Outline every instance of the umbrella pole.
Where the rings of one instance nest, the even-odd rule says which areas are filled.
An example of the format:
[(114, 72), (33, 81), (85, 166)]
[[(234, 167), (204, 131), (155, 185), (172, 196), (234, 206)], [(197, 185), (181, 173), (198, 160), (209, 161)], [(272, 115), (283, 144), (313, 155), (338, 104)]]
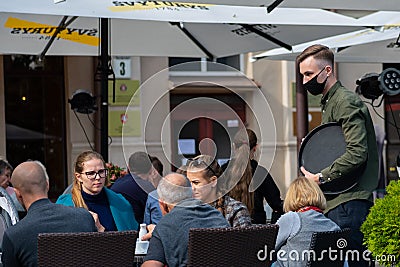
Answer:
[(264, 32), (258, 29), (253, 25), (244, 24), (240, 24), (241, 26), (247, 30), (260, 36), (268, 40), (273, 43), (278, 45), (290, 51), (292, 51), (292, 46), (276, 38), (271, 35)]
[[(296, 110), (297, 130), (296, 128), (297, 144), (297, 152), (299, 152), (300, 147), (302, 140), (308, 132), (308, 106), (307, 93), (303, 86), (302, 80), (302, 76), (299, 69), (299, 65), (296, 61)], [(298, 170), (300, 167), (298, 165)]]
[(100, 54), (101, 68), (101, 104), (100, 108), (101, 112), (101, 128), (100, 147), (101, 151), (100, 152), (106, 162), (108, 162), (108, 56), (109, 58), (108, 51), (108, 18), (100, 18), (101, 46)]

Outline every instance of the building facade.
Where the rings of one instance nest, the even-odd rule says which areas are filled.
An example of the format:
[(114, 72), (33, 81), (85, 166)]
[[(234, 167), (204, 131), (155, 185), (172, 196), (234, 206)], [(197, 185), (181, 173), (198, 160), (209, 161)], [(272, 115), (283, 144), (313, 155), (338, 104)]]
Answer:
[[(201, 153), (215, 153), (221, 164), (230, 157), (232, 137), (241, 125), (251, 128), (256, 132), (260, 140), (260, 163), (269, 169), (282, 193), (284, 193), (291, 180), (297, 176), (297, 148), (295, 132), (295, 106), (294, 95), (295, 69), (294, 62), (261, 60), (250, 64), (246, 55), (224, 61), (235, 68), (205, 61), (194, 63), (190, 60), (181, 66), (179, 60), (165, 57), (133, 57), (126, 59), (130, 66), (123, 78), (117, 78), (116, 91), (129, 89), (135, 80), (140, 87), (134, 89), (134, 101), (118, 100), (119, 104), (109, 102), (109, 161), (125, 168), (130, 154), (136, 151), (143, 150), (163, 161), (165, 173), (182, 165), (185, 158)], [(100, 93), (99, 84), (96, 80), (97, 59), (93, 57), (49, 57), (42, 70), (33, 70), (10, 56), (0, 56), (0, 156), (9, 158), (12, 165), (16, 165), (27, 159), (40, 159), (47, 167), (50, 175), (51, 197), (57, 197), (72, 180), (74, 159), (80, 152), (93, 148), (100, 151), (99, 112), (87, 114), (74, 113), (68, 102), (76, 90), (83, 89), (98, 97)], [(338, 63), (337, 76), (348, 89), (355, 89), (355, 80), (369, 72), (382, 72), (382, 64), (362, 64)], [(309, 116), (311, 128), (319, 124), (320, 114), (318, 103), (311, 99)], [(385, 122), (370, 110), (375, 125), (385, 130)], [(130, 128), (125, 124), (126, 120), (134, 121)], [(383, 106), (377, 108), (378, 113), (383, 114)], [(32, 100), (36, 105), (28, 105)]]

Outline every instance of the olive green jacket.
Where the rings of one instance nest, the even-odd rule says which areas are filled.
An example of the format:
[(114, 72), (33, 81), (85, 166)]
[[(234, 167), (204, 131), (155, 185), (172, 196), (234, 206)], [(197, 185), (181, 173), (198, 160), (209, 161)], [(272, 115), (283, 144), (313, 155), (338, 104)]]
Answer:
[(341, 126), (344, 133), (346, 144), (346, 152), (329, 166), (321, 171), (324, 180), (329, 180), (336, 179), (340, 177), (346, 178), (357, 173), (358, 179), (357, 185), (348, 191), (337, 195), (326, 195), (327, 201), (327, 207), (326, 212), (345, 202), (356, 199), (363, 199), (372, 201), (372, 191), (377, 187), (378, 181), (378, 156), (375, 133), (373, 123), (368, 110), (366, 106), (356, 94), (343, 87), (340, 82), (336, 82), (330, 89), (321, 99), (322, 117), (322, 124), (330, 122), (338, 122)]

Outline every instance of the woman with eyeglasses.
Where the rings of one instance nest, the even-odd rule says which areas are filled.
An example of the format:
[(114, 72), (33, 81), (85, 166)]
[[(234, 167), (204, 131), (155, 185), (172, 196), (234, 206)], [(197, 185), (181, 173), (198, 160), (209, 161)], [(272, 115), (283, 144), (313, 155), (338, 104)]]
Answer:
[(133, 210), (129, 202), (123, 196), (112, 191), (105, 187), (108, 182), (108, 172), (103, 159), (99, 153), (92, 151), (84, 151), (76, 159), (74, 166), (74, 178), (71, 193), (62, 195), (58, 199), (56, 203), (65, 205), (85, 208), (92, 214), (99, 232), (106, 231), (113, 231), (134, 230), (138, 230), (138, 224), (135, 219)]
[(201, 155), (188, 161), (187, 166), (187, 176), (192, 185), (193, 197), (211, 205), (221, 212), (232, 227), (243, 227), (251, 225), (251, 220), (249, 212), (246, 206), (242, 203), (228, 196), (223, 188), (218, 181), (218, 179), (222, 172), (221, 168), (217, 162), (211, 157), (207, 155)]

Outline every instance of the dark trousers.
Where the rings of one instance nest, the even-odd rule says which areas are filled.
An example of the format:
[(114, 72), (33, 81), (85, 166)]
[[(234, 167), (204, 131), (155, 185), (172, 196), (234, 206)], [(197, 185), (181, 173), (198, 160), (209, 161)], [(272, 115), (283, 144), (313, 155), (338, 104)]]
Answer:
[(348, 246), (348, 249), (358, 251), (359, 260), (357, 260), (355, 256), (353, 261), (350, 257), (348, 262), (350, 267), (360, 267), (369, 266), (369, 261), (365, 261), (363, 255), (366, 255), (366, 247), (362, 245), (363, 239), (363, 235), (360, 230), (361, 225), (365, 220), (373, 203), (369, 201), (365, 200), (352, 200), (338, 206), (327, 213), (326, 216), (336, 223), (336, 224), (342, 228), (351, 228), (350, 238)]

